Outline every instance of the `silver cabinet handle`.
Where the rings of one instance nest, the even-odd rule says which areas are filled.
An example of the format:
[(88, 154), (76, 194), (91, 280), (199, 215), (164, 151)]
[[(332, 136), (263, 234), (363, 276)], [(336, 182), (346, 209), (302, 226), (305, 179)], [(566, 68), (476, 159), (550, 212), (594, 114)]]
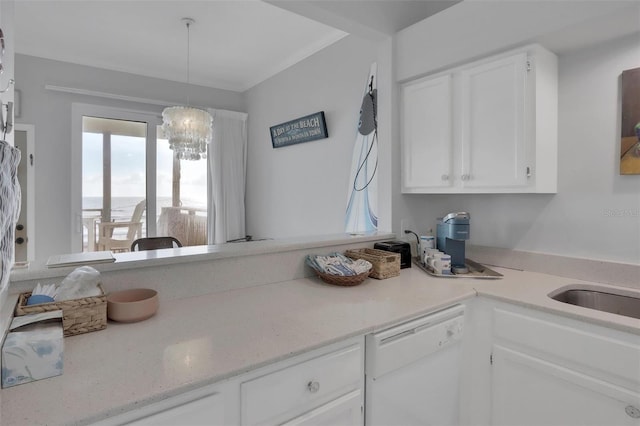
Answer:
[(310, 381), (307, 385), (309, 392), (314, 393), (318, 392), (320, 387), (320, 385), (318, 381)]
[(449, 178), (448, 174), (442, 174), (441, 179), (443, 181), (448, 181), (449, 179)]
[(461, 176), (461, 180), (466, 181), (470, 180), (470, 175), (468, 174), (464, 174)]
[(630, 417), (635, 418), (640, 418), (640, 409), (639, 409), (632, 405), (628, 405), (625, 409), (625, 411)]

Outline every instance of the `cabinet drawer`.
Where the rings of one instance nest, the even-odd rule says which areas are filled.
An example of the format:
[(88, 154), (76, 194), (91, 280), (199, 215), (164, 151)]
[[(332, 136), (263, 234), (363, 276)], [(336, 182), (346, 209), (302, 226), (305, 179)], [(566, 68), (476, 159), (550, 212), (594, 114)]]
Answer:
[(242, 424), (250, 425), (270, 423), (290, 419), (326, 402), (360, 387), (363, 375), (363, 352), (360, 344), (354, 344), (343, 349), (317, 357), (246, 382), (241, 384), (241, 418)]
[(545, 319), (533, 317), (500, 309), (495, 309), (494, 324), (495, 337), (527, 352), (563, 365), (635, 390), (640, 384), (640, 336), (629, 335), (629, 341), (624, 341), (607, 335), (583, 330), (566, 325), (558, 324), (563, 320), (568, 323), (567, 319), (560, 317), (554, 322)]

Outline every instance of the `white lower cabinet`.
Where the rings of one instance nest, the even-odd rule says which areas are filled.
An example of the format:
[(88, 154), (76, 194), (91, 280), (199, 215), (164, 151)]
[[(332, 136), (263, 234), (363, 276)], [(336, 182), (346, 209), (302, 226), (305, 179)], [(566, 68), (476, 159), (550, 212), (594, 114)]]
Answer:
[(640, 394), (632, 391), (538, 358), (513, 350), (494, 344), (493, 356), (492, 405), (492, 425), (592, 425), (596, 426), (609, 425), (640, 425), (640, 419), (626, 412), (640, 408)]
[(491, 425), (629, 425), (640, 426), (640, 336), (620, 332), (552, 315), (528, 311), (514, 307), (494, 308), (493, 342), (491, 352)]

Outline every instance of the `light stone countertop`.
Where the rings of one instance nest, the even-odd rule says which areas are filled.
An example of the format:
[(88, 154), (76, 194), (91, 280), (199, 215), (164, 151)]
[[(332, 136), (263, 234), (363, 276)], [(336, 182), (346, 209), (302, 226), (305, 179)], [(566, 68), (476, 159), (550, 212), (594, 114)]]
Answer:
[(221, 292), (195, 297), (168, 301), (161, 306), (157, 315), (143, 322), (131, 324), (109, 323), (106, 330), (65, 339), (64, 375), (0, 391), (2, 425), (84, 424), (101, 419), (254, 369), (258, 367), (350, 337), (372, 332), (480, 295), (581, 319), (640, 335), (640, 320), (576, 307), (551, 300), (546, 295), (556, 288), (581, 281), (543, 274), (495, 268), (505, 276), (500, 280), (448, 279), (431, 277), (416, 267), (402, 270), (401, 276), (384, 280), (369, 279), (356, 287), (340, 287), (324, 284), (315, 277)]

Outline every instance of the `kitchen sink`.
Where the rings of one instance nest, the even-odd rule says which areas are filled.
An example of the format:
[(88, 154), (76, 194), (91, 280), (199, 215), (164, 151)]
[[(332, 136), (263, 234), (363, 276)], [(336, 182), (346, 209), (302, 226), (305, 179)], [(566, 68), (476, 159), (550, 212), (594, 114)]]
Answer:
[(630, 291), (593, 285), (569, 285), (551, 292), (548, 296), (557, 301), (582, 307), (616, 314), (634, 318), (640, 319), (640, 292), (629, 290)]

